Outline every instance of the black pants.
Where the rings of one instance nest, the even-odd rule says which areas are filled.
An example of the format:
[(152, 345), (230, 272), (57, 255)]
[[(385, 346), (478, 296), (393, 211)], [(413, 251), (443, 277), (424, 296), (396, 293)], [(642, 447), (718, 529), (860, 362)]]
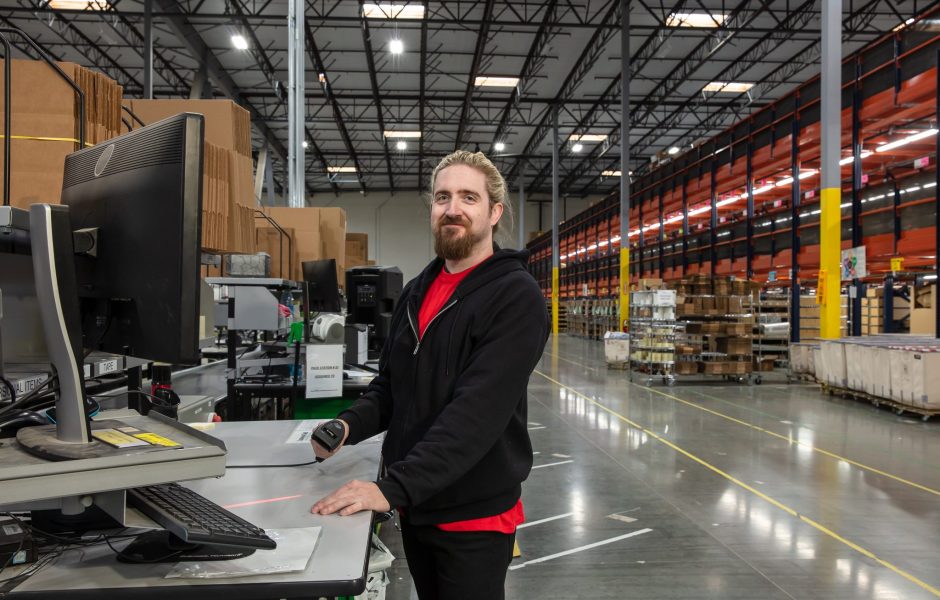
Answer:
[(496, 532), (446, 532), (432, 526), (409, 525), (402, 517), (402, 532), (405, 554), (418, 596), (422, 600), (501, 600), (505, 598), (504, 585), (509, 564), (512, 558), (515, 535)]

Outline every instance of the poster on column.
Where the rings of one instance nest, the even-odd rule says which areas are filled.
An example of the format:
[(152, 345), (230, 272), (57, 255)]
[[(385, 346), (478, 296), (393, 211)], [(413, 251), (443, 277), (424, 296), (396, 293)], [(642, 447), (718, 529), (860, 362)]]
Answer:
[(865, 246), (861, 246), (841, 251), (841, 280), (845, 281), (859, 278), (863, 278), (867, 276), (866, 258), (866, 250)]

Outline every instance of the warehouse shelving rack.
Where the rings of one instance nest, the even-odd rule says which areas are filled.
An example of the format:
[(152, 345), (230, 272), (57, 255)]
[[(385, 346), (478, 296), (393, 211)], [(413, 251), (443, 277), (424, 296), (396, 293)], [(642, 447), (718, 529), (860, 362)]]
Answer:
[[(771, 272), (790, 290), (792, 323), (799, 322), (800, 281), (815, 281), (819, 262), (819, 79), (815, 78), (704, 143), (645, 173), (635, 175), (632, 185), (630, 222), (637, 224), (630, 234), (631, 282), (647, 276), (669, 280), (698, 273), (737, 276), (766, 282)], [(892, 32), (843, 61), (843, 123), (843, 181), (842, 238), (867, 247), (869, 272), (877, 279), (890, 269), (889, 258), (904, 255), (906, 269), (931, 269), (937, 255), (937, 136), (928, 136), (887, 152), (877, 152), (878, 146), (912, 132), (938, 128), (937, 54), (940, 49), (940, 37), (915, 24)], [(615, 193), (560, 225), (559, 237), (561, 298), (571, 298), (585, 282), (598, 298), (613, 296), (619, 283), (619, 197)], [(534, 272), (550, 295), (551, 236), (545, 234), (531, 242)], [(799, 328), (791, 327), (790, 341), (799, 341)], [(939, 8), (921, 18), (928, 19), (940, 14)], [(863, 159), (845, 161), (855, 154)]]

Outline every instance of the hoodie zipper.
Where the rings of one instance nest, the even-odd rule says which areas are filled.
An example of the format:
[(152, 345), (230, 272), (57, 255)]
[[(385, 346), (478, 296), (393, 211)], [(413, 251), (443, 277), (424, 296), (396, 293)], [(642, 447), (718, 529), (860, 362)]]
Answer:
[[(417, 354), (421, 346), (421, 336), (420, 338), (410, 307), (407, 312), (410, 325), (417, 342), (413, 352), (413, 356)], [(442, 308), (438, 312), (428, 323), (425, 329), (425, 333), (435, 321), (446, 311), (456, 305), (460, 298), (455, 298)]]

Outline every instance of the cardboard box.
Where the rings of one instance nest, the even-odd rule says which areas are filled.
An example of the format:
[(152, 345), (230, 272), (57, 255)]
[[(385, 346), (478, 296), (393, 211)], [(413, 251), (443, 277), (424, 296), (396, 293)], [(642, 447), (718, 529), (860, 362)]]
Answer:
[(150, 100), (142, 99), (126, 99), (125, 104), (147, 125), (180, 113), (189, 112), (203, 114), (205, 118), (205, 140), (226, 149), (233, 150), (243, 157), (251, 158), (251, 121), (249, 112), (231, 100), (223, 99), (191, 100), (161, 99)]
[(292, 252), (291, 243), (295, 237), (294, 228), (285, 228), (286, 237), (274, 227), (257, 227), (255, 231), (256, 235), (256, 243), (258, 251), (267, 253), (271, 258), (271, 277), (291, 279), (291, 259), (296, 257), (296, 253)]
[(331, 207), (329, 208), (320, 208), (320, 225), (319, 230), (322, 247), (321, 253), (322, 259), (336, 259), (338, 281), (341, 288), (345, 286), (345, 251), (346, 229), (346, 214), (344, 209)]
[(355, 233), (347, 232), (346, 236), (347, 246), (347, 255), (352, 254), (364, 258), (368, 258), (368, 234), (364, 233)]
[(730, 363), (714, 361), (704, 362), (703, 373), (711, 375), (726, 374), (730, 372)]
[(717, 343), (718, 351), (733, 356), (742, 356), (752, 354), (752, 340), (749, 338), (718, 338)]
[(639, 280), (637, 286), (637, 290), (655, 290), (662, 289), (663, 285), (663, 280), (658, 278), (645, 278)]
[(910, 332), (919, 334), (934, 335), (936, 332), (936, 314), (934, 308), (916, 308), (911, 311), (910, 328)]
[[(17, 138), (11, 140), (11, 205), (24, 209), (35, 203), (60, 203), (65, 156), (78, 149), (79, 122), (77, 97), (71, 86), (44, 62), (31, 60), (13, 60), (11, 64), (12, 75), (11, 96), (11, 134)], [(60, 67), (85, 94), (85, 144), (97, 144), (120, 134), (122, 88), (110, 78), (72, 63), (57, 63)], [(4, 82), (0, 76), (0, 98), (4, 92)], [(4, 117), (4, 106), (0, 101), (0, 120)], [(3, 145), (0, 143), (0, 161), (3, 161)], [(5, 63), (0, 59), (0, 68)]]
[(675, 370), (676, 374), (683, 375), (688, 375), (697, 374), (699, 371), (699, 363), (692, 361), (678, 361), (675, 365)]
[[(310, 208), (263, 207), (263, 212), (274, 220), (281, 228), (293, 230), (293, 277), (289, 278), (299, 281), (303, 280), (301, 262), (322, 259), (322, 248), (320, 234), (320, 208)], [(263, 219), (258, 219), (258, 225), (263, 226), (268, 226)], [(271, 262), (276, 264), (276, 259)]]

